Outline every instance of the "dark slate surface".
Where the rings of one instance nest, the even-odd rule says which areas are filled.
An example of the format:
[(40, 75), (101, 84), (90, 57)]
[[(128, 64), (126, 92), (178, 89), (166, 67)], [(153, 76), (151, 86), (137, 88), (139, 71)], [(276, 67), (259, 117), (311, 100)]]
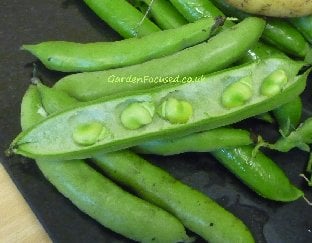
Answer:
[[(63, 40), (85, 42), (121, 39), (118, 35), (98, 19), (81, 1), (33, 0), (1, 0), (0, 5), (0, 78), (0, 102), (1, 106), (0, 121), (1, 161), (23, 195), (47, 231), (54, 242), (64, 243), (71, 242), (129, 242), (128, 240), (110, 231), (79, 211), (65, 198), (56, 191), (44, 178), (33, 161), (16, 156), (11, 158), (4, 157), (4, 151), (20, 130), (19, 121), (20, 101), (30, 81), (32, 69), (32, 63), (37, 60), (26, 52), (19, 51), (19, 47), (25, 43), (36, 43), (49, 40)], [(312, 208), (302, 199), (286, 204), (273, 202), (262, 199), (244, 185), (215, 161), (209, 154), (200, 154), (190, 153), (188, 154), (163, 158), (155, 156), (146, 157), (152, 162), (162, 167), (186, 183), (207, 194), (243, 220), (251, 230), (258, 242), (281, 243), (299, 243), (312, 242)], [(269, 152), (270, 156), (285, 170), (291, 181), (305, 191), (307, 197), (312, 199), (311, 190), (298, 175), (303, 171), (307, 160), (307, 154), (295, 150), (286, 154)], [(262, 133), (268, 136), (276, 135), (275, 127), (253, 121), (245, 122), (244, 126), (252, 127), (253, 131)], [(46, 84), (52, 84), (64, 74), (47, 70), (37, 62), (40, 76)], [(304, 97), (306, 112), (311, 111), (311, 94), (307, 93)]]

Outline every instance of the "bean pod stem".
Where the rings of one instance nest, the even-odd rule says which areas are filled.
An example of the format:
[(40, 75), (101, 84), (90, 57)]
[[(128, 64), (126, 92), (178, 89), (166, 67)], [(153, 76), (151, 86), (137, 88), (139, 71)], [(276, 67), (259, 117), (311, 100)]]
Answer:
[(136, 5), (141, 5), (141, 7), (143, 3), (143, 9), (140, 10), (145, 14), (148, 10), (149, 12), (150, 17), (162, 30), (168, 29), (177, 28), (188, 23), (186, 19), (174, 8), (168, 0), (136, 0), (134, 2), (138, 4)]

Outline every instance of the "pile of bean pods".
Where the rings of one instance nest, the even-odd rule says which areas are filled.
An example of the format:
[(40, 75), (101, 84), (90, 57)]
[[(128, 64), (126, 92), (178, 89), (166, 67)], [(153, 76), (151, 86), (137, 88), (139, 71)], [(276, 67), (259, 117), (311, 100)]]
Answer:
[[(257, 194), (269, 200), (288, 202), (304, 197), (304, 193), (291, 183), (281, 168), (261, 151), (263, 147), (283, 152), (296, 148), (309, 152), (312, 141), (312, 117), (301, 123), (302, 103), (299, 95), (304, 91), (309, 72), (310, 46), (312, 39), (311, 16), (289, 19), (265, 19), (248, 15), (233, 8), (218, 0), (169, 0), (100, 0), (83, 0), (95, 13), (125, 39), (118, 41), (83, 44), (63, 41), (54, 41), (24, 45), (22, 49), (31, 52), (50, 70), (72, 73), (59, 80), (53, 87), (47, 87), (35, 76), (21, 103), (21, 123), (23, 131), (14, 139), (8, 151), (34, 159), (45, 177), (66, 197), (81, 210), (106, 227), (132, 240), (143, 242), (190, 242), (195, 239), (187, 235), (186, 228), (208, 242), (255, 242), (252, 234), (241, 220), (204, 194), (179, 181), (165, 171), (141, 158), (139, 154), (172, 155), (190, 152), (208, 152)], [(269, 143), (245, 130), (237, 128), (232, 125), (253, 117), (266, 120), (275, 120), (279, 126), (281, 135), (277, 142)], [(119, 185), (126, 185), (132, 193), (127, 192)], [(101, 169), (103, 174), (93, 168), (90, 163)], [(307, 170), (311, 173), (311, 162)]]

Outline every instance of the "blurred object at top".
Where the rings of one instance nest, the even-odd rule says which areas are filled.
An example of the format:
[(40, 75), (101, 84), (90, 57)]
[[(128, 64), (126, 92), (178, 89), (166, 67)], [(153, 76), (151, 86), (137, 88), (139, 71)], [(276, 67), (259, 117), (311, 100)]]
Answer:
[(224, 0), (227, 2), (237, 8), (244, 11), (249, 13), (268, 16), (277, 17), (296, 17), (310, 15), (312, 14), (312, 0), (277, 0), (273, 1), (269, 0)]

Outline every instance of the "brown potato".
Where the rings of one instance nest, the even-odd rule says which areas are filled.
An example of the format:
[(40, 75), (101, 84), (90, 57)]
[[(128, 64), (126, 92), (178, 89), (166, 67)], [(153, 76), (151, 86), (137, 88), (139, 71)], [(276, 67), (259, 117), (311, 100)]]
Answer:
[(249, 13), (277, 17), (295, 17), (308, 15), (312, 15), (312, 0), (272, 0), (274, 1), (266, 0), (224, 0), (227, 2), (237, 8)]

